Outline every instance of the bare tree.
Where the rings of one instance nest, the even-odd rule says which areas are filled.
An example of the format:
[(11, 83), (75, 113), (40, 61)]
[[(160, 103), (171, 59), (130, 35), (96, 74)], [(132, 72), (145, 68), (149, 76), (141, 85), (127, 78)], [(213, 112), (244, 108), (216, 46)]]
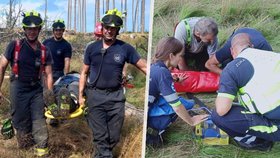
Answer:
[(141, 33), (144, 33), (145, 29), (145, 0), (142, 0), (141, 7)]
[(115, 0), (111, 1), (113, 2), (113, 10), (115, 7)]
[(13, 6), (14, 0), (10, 0), (9, 3), (9, 13), (8, 17), (7, 26), (8, 28), (11, 27), (12, 22), (12, 18)]
[(71, 26), (72, 18), (72, 0), (68, 0), (68, 16), (67, 20), (68, 18), (67, 23), (67, 28), (70, 29), (71, 29), (72, 25)]
[(127, 0), (123, 0), (126, 1), (124, 3), (124, 7), (125, 12), (124, 15), (125, 13), (124, 21), (124, 25), (123, 23), (124, 27), (124, 30), (126, 33), (127, 29), (126, 25), (127, 21)]
[(105, 0), (103, 0), (103, 15), (105, 12)]
[(74, 30), (76, 33), (77, 27), (77, 19), (76, 21), (77, 11), (76, 13), (77, 9), (77, 0), (74, 0)]
[(47, 8), (48, 4), (47, 6), (47, 0), (45, 0), (45, 15), (44, 19), (45, 27), (45, 34), (47, 31), (47, 26), (48, 28), (47, 21)]
[[(6, 15), (7, 20), (6, 27), (7, 28), (10, 30), (12, 30), (16, 24), (16, 23), (20, 16), (20, 14), (22, 11), (22, 6), (19, 1), (14, 0), (10, 0), (9, 3), (9, 11), (7, 12), (4, 11)], [(16, 12), (16, 6), (18, 3), (18, 9)]]
[(82, 32), (86, 32), (86, 9), (87, 11), (86, 6), (86, 0), (82, 0), (81, 13), (82, 18), (81, 16), (81, 24), (82, 22), (81, 26), (82, 24), (81, 31)]
[(83, 31), (86, 32), (86, 9), (87, 11), (86, 6), (86, 0), (83, 0), (83, 16), (84, 14), (83, 19), (83, 23), (84, 27), (83, 25)]
[(135, 0), (132, 0), (132, 9), (131, 13), (132, 19), (132, 31), (136, 30), (135, 29), (135, 24), (134, 11), (134, 4)]
[(96, 22), (100, 21), (100, 9), (99, 11), (100, 7), (100, 0), (95, 0), (95, 16), (96, 14), (95, 19), (95, 25), (96, 23)]
[(121, 0), (121, 12), (123, 12), (123, 2), (124, 4), (123, 0)]
[(139, 0), (136, 1), (135, 11), (134, 14), (135, 12), (134, 17), (134, 22), (133, 20), (134, 24), (134, 28), (133, 31), (136, 32), (138, 32), (138, 26), (139, 20), (138, 22), (139, 16), (138, 17), (139, 11)]
[(106, 11), (110, 10), (109, 9), (109, 0), (106, 0)]
[(78, 21), (77, 19), (78, 23), (78, 30), (81, 31), (81, 0), (78, 0)]

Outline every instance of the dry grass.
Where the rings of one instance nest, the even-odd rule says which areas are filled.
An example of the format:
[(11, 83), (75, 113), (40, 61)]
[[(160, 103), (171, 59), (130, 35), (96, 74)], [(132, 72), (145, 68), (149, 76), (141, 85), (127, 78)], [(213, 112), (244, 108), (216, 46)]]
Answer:
[[(89, 158), (94, 151), (92, 141), (92, 133), (87, 124), (85, 118), (79, 118), (75, 119), (65, 120), (59, 126), (55, 128), (48, 125), (49, 137), (49, 145), (50, 153), (49, 158), (85, 158)], [(142, 149), (142, 124), (143, 120), (133, 114), (127, 114), (125, 120), (124, 125), (122, 131), (120, 143), (116, 147), (114, 151), (114, 156), (122, 158), (140, 158)], [(17, 145), (16, 139), (15, 137), (9, 140), (3, 140), (1, 135), (0, 137), (0, 157), (3, 158), (26, 158), (24, 157), (32, 158), (34, 157), (32, 149), (28, 150), (18, 150)]]
[[(49, 140), (50, 158), (64, 158), (68, 157), (73, 158), (89, 158), (93, 152), (92, 137), (91, 131), (88, 127), (86, 121), (82, 118), (67, 120), (57, 128), (48, 127), (50, 136)], [(121, 157), (128, 158), (132, 157), (139, 158), (141, 157), (143, 112), (141, 117), (127, 114), (122, 132), (121, 139), (114, 152), (117, 157)], [(3, 140), (1, 135), (0, 138), (0, 158), (24, 158), (26, 157), (31, 158), (35, 157), (32, 150), (24, 151), (18, 149), (16, 139), (14, 138), (10, 140)], [(71, 41), (77, 41), (73, 44), (74, 48), (73, 57), (71, 61), (70, 70), (76, 71), (80, 72), (82, 60), (83, 60), (83, 50), (86, 43), (90, 40), (91, 35), (80, 35), (76, 37), (70, 35), (65, 37)], [(135, 81), (136, 88), (133, 89), (142, 95), (135, 95), (133, 91), (131, 96), (129, 91), (127, 95), (128, 100), (132, 99), (132, 104), (136, 104), (143, 109), (144, 105), (144, 95), (145, 91), (143, 87), (145, 86), (145, 76), (139, 76)], [(121, 36), (127, 38), (125, 41), (131, 42), (136, 45), (143, 54), (148, 54), (142, 50), (146, 49), (147, 44), (147, 34), (141, 34), (140, 37), (130, 38), (130, 35)], [(8, 117), (9, 105), (5, 100), (0, 103), (0, 121)], [(2, 86), (2, 93), (9, 99), (9, 80), (5, 80)], [(0, 49), (4, 51), (6, 46), (11, 39), (6, 39), (6, 42), (1, 42)], [(136, 77), (138, 72), (133, 70)], [(134, 42), (135, 39), (139, 42)]]

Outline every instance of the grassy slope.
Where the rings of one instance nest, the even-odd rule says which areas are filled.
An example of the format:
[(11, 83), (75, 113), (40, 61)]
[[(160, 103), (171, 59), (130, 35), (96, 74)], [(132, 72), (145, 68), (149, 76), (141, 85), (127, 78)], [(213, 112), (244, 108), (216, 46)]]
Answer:
[[(280, 47), (279, 42), (280, 36), (278, 33), (280, 29), (279, 27), (280, 21), (280, 2), (276, 0), (257, 0), (253, 1), (247, 0), (172, 0), (155, 0), (154, 8), (153, 47), (154, 47), (159, 39), (165, 36), (172, 36), (175, 24), (186, 16), (190, 17), (195, 16), (208, 16), (214, 18), (219, 25), (219, 32), (218, 37), (221, 46), (230, 35), (234, 29), (243, 26), (256, 28), (261, 31), (268, 40), (276, 52), (280, 52)], [(271, 152), (247, 151), (239, 148), (231, 144), (227, 146), (205, 146), (200, 142), (194, 139), (192, 129), (179, 118), (175, 123), (171, 125), (165, 134), (165, 141), (162, 147), (156, 148), (148, 146), (146, 149), (146, 157), (210, 157), (256, 157), (279, 157), (280, 153), (280, 144), (276, 142)], [(214, 102), (215, 94), (203, 94), (198, 96), (201, 98), (208, 98), (209, 102), (206, 103), (211, 107), (214, 107)]]

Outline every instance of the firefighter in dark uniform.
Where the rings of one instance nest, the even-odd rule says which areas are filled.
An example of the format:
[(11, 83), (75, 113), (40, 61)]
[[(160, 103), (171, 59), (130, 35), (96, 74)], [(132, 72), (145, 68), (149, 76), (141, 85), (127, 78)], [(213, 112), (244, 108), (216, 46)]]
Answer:
[[(93, 132), (95, 148), (95, 157), (113, 157), (112, 150), (119, 140), (120, 134), (124, 119), (124, 113), (125, 97), (121, 86), (122, 80), (122, 72), (125, 62), (133, 64), (143, 72), (146, 73), (146, 61), (140, 58), (140, 56), (132, 46), (116, 38), (119, 32), (120, 28), (123, 24), (122, 15), (123, 14), (116, 9), (109, 10), (101, 20), (103, 27), (102, 31), (103, 33), (103, 39), (90, 44), (85, 51), (84, 62), (81, 73), (81, 76), (79, 84), (79, 100), (80, 106), (84, 105), (83, 93), (85, 88), (86, 87), (86, 103), (88, 109), (88, 113), (86, 117), (89, 125)], [(89, 71), (89, 83), (86, 85), (86, 79)]]
[[(35, 145), (35, 154), (38, 156), (44, 156), (48, 154), (48, 135), (46, 123), (44, 115), (43, 88), (41, 81), (46, 81), (45, 85), (48, 89), (52, 89), (52, 72), (51, 68), (52, 60), (50, 53), (38, 40), (38, 36), (42, 27), (43, 23), (39, 13), (32, 11), (23, 13), (23, 17), (22, 23), (25, 35), (24, 39), (13, 41), (9, 44), (4, 55), (1, 56), (0, 67), (0, 88), (2, 84), (5, 71), (9, 63), (10, 63), (12, 69), (10, 81), (11, 112), (13, 125), (16, 130), (16, 134), (19, 148), (23, 149), (27, 149)], [(2, 92), (0, 92), (0, 97), (2, 97)]]
[(60, 19), (54, 22), (52, 26), (53, 30), (53, 37), (50, 38), (45, 40), (43, 43), (43, 44), (49, 48), (52, 54), (53, 61), (54, 61), (52, 66), (53, 74), (53, 82), (54, 82), (60, 77), (69, 72), (70, 68), (70, 62), (72, 54), (72, 49), (71, 45), (68, 41), (63, 38), (63, 34), (65, 30), (65, 27), (64, 20)]
[[(53, 82), (55, 82), (61, 77), (68, 73), (70, 69), (70, 63), (72, 55), (72, 47), (70, 43), (62, 37), (65, 30), (65, 27), (64, 20), (60, 19), (57, 20), (56, 19), (52, 25), (53, 33), (53, 37), (50, 38), (43, 41), (43, 44), (50, 49), (52, 55), (53, 61), (52, 68)], [(51, 119), (49, 123), (51, 126), (56, 127), (59, 125), (59, 120), (55, 119)], [(70, 109), (67, 109), (68, 107), (64, 107), (67, 108), (64, 110), (68, 111)], [(57, 109), (59, 108), (57, 107), (53, 107)], [(56, 105), (58, 104), (53, 104)]]

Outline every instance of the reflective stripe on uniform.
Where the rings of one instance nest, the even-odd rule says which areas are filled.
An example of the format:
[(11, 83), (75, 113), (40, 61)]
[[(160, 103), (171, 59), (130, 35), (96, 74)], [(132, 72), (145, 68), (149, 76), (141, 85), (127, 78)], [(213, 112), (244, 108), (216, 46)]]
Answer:
[(234, 100), (235, 96), (227, 93), (218, 93), (218, 96), (221, 97), (230, 98), (228, 99)]
[(47, 148), (36, 148), (35, 151), (36, 152), (35, 155), (39, 156), (43, 156), (48, 154), (49, 153), (49, 149)]
[(190, 35), (191, 30), (190, 26), (187, 21), (187, 19), (184, 20), (184, 21), (187, 34), (188, 38), (187, 36), (187, 42), (186, 43), (190, 44), (191, 40), (191, 33)]
[(277, 131), (278, 129), (278, 127), (274, 125), (272, 127), (264, 126), (253, 126), (248, 129), (252, 130), (257, 131), (264, 133), (272, 133)]
[(176, 107), (182, 104), (180, 100), (179, 100), (175, 103), (169, 103), (172, 107)]
[(256, 114), (254, 112), (246, 111), (241, 111), (242, 114)]
[(241, 102), (246, 105), (247, 109), (252, 112), (256, 112), (262, 114), (268, 113), (269, 112), (280, 106), (280, 97), (279, 99), (280, 91), (280, 77), (279, 73), (275, 73), (280, 71), (280, 55), (277, 53), (256, 49), (251, 48), (247, 48), (240, 54), (239, 54), (237, 58), (243, 58), (247, 60), (251, 63), (254, 69), (254, 74), (250, 80), (245, 86), (240, 88), (238, 92), (240, 96)]
[(176, 101), (174, 100), (178, 99), (178, 95), (176, 93), (172, 93), (172, 94), (164, 96), (163, 96), (166, 101), (169, 102)]
[(274, 69), (275, 74), (276, 73), (279, 73), (280, 71), (280, 60), (276, 65)]

